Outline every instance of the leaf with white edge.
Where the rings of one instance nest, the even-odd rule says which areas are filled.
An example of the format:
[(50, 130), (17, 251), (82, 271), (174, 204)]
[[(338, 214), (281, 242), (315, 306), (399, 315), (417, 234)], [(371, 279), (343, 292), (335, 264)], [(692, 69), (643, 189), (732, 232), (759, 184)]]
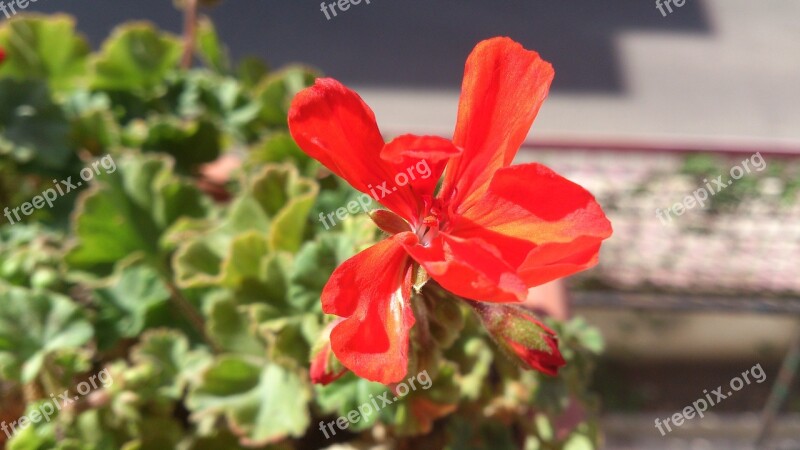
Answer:
[(302, 365), (306, 364), (313, 345), (322, 331), (319, 315), (313, 313), (305, 314), (301, 313), (287, 317), (274, 318), (262, 321), (259, 326), (259, 331), (268, 343), (271, 357), (275, 359), (290, 358)]
[(46, 357), (62, 350), (77, 350), (92, 338), (93, 330), (82, 310), (68, 298), (54, 293), (36, 292), (21, 288), (0, 285), (0, 329), (0, 361), (4, 362), (0, 370), (4, 377), (27, 383), (35, 379), (39, 374)]
[(222, 278), (220, 282), (223, 286), (234, 287), (238, 286), (247, 280), (259, 280), (261, 274), (262, 260), (269, 252), (268, 244), (263, 235), (254, 231), (239, 235), (232, 242), (229, 252), (229, 256), (224, 260), (221, 272)]
[(263, 279), (266, 272), (264, 257), (274, 251), (297, 251), (303, 238), (308, 214), (318, 191), (318, 186), (311, 180), (299, 176), (295, 167), (285, 166), (268, 166), (249, 183), (247, 190), (233, 201), (221, 224), (204, 232), (194, 228), (189, 234), (194, 236), (179, 246), (173, 260), (179, 286), (186, 288), (195, 287), (206, 287), (221, 283), (229, 287), (235, 288), (250, 280)]
[(147, 266), (136, 264), (118, 268), (114, 276), (102, 287), (95, 289), (95, 295), (97, 299), (98, 313), (96, 328), (98, 335), (98, 344), (101, 349), (111, 348), (122, 338), (131, 338), (139, 336), (146, 328), (156, 325), (168, 325), (172, 318), (168, 310), (168, 304), (170, 293), (156, 272)]
[[(273, 165), (265, 167), (254, 179), (250, 189), (251, 199), (255, 201), (250, 207), (257, 205), (270, 223), (269, 240), (272, 249), (296, 252), (300, 246), (309, 212), (314, 203), (319, 189), (317, 184), (311, 180), (301, 177), (293, 166), (287, 165)], [(232, 217), (240, 217), (243, 211), (233, 210)]]
[(160, 32), (148, 23), (131, 23), (116, 28), (109, 39), (105, 41), (95, 63), (95, 75), (92, 85), (94, 89), (109, 90), (127, 90), (147, 92), (162, 84), (166, 76), (177, 67), (181, 54), (181, 43), (175, 36)]
[(303, 435), (310, 422), (308, 407), (311, 395), (307, 381), (292, 371), (274, 363), (256, 360), (249, 360), (235, 355), (227, 355), (221, 357), (205, 371), (199, 384), (193, 388), (186, 400), (194, 421), (213, 421), (221, 417), (225, 418), (231, 430), (240, 437), (241, 445), (260, 446), (275, 442), (290, 436), (297, 437)]
[(72, 267), (102, 273), (109, 273), (116, 262), (136, 253), (141, 253), (150, 261), (156, 261), (165, 256), (159, 245), (162, 235), (168, 227), (182, 217), (200, 218), (206, 214), (208, 202), (193, 184), (173, 175), (173, 160), (161, 155), (134, 156), (130, 155), (118, 159), (118, 171), (99, 178), (95, 187), (82, 193), (73, 226), (77, 241), (66, 256), (66, 260)]
[(288, 301), (292, 307), (299, 311), (308, 311), (318, 306), (323, 289), (334, 270), (351, 255), (352, 251), (346, 238), (338, 235), (322, 235), (314, 241), (306, 242), (296, 255), (294, 259), (294, 267), (291, 275), (288, 293)]
[(0, 78), (11, 77), (20, 80), (45, 80), (54, 90), (63, 90), (72, 88), (80, 78), (88, 73), (88, 57), (90, 50), (88, 41), (75, 33), (75, 20), (67, 15), (48, 16), (19, 16), (8, 21), (0, 27), (0, 46), (6, 53), (5, 61), (0, 65)]
[(202, 349), (190, 350), (188, 338), (177, 331), (164, 329), (151, 331), (143, 335), (140, 343), (131, 351), (131, 361), (137, 365), (146, 365), (152, 367), (158, 381), (159, 391), (162, 395), (176, 400), (181, 398), (184, 390), (198, 370), (211, 363), (210, 354)]
[(235, 301), (229, 298), (222, 297), (211, 300), (208, 325), (209, 335), (222, 349), (244, 355), (264, 356), (266, 352), (265, 343), (257, 334), (256, 319), (257, 312), (254, 308), (267, 305), (240, 305)]

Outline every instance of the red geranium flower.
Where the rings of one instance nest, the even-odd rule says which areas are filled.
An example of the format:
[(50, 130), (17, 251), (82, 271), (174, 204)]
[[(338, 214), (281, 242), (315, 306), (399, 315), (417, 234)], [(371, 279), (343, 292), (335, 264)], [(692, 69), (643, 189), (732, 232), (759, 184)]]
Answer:
[[(551, 65), (509, 38), (494, 38), (479, 43), (467, 59), (455, 133), (452, 141), (438, 137), (405, 135), (385, 144), (371, 110), (358, 95), (334, 79), (324, 78), (296, 95), (288, 115), (291, 134), (302, 149), (361, 192), (373, 194), (388, 210), (377, 217), (393, 235), (351, 258), (336, 269), (324, 289), (321, 300), (324, 312), (346, 318), (330, 333), (332, 351), (345, 366), (363, 378), (387, 384), (402, 381), (407, 371), (409, 332), (415, 322), (410, 303), (414, 267), (419, 264), (440, 286), (458, 296), (481, 302), (518, 302), (525, 299), (529, 288), (596, 265), (601, 242), (611, 235), (611, 225), (590, 193), (538, 163), (510, 166), (547, 94), (554, 74)], [(423, 164), (430, 169), (429, 177), (412, 177), (409, 169)], [(438, 179), (445, 173), (441, 188), (435, 193)]]
[(3, 63), (6, 57), (6, 54), (3, 48), (1, 46), (0, 49), (0, 65)]

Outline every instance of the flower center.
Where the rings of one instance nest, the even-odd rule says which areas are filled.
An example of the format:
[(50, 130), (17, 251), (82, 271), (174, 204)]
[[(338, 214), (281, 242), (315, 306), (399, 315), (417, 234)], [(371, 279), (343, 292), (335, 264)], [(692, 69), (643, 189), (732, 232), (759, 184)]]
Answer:
[(437, 237), (441, 229), (445, 227), (447, 223), (447, 216), (442, 204), (441, 200), (428, 197), (423, 199), (424, 203), (424, 208), (417, 223), (415, 231), (421, 245), (428, 247), (433, 239)]

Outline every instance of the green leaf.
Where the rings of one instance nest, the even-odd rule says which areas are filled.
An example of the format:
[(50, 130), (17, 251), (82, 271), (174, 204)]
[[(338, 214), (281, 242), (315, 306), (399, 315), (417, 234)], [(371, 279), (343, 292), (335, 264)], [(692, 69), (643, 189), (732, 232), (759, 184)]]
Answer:
[(584, 435), (578, 434), (572, 434), (564, 445), (564, 450), (594, 450), (597, 448), (589, 437)]
[(0, 302), (3, 306), (0, 310), (0, 360), (6, 362), (0, 368), (5, 377), (27, 383), (31, 381), (38, 375), (47, 356), (63, 349), (76, 349), (88, 342), (92, 337), (93, 331), (82, 310), (68, 298), (57, 294), (32, 291), (0, 284)]
[(201, 57), (208, 66), (217, 72), (223, 74), (228, 73), (231, 69), (229, 56), (227, 50), (224, 45), (220, 40), (212, 21), (206, 17), (202, 17), (197, 26), (197, 50)]
[(65, 90), (73, 87), (77, 80), (87, 73), (87, 58), (90, 50), (87, 41), (82, 37), (76, 35), (74, 30), (75, 20), (65, 15), (56, 15), (51, 17), (33, 16), (22, 16), (13, 18), (0, 27), (0, 47), (6, 51), (6, 59), (0, 66), (0, 78), (9, 76), (19, 80), (37, 80), (46, 82), (55, 90)]
[(459, 383), (463, 398), (472, 401), (477, 400), (486, 386), (486, 384), (494, 357), (491, 347), (484, 340), (477, 337), (468, 337), (462, 345), (465, 356), (469, 361), (461, 366), (466, 366), (463, 370), (464, 374), (460, 378)]
[(262, 103), (261, 118), (267, 125), (285, 127), (287, 123), (288, 112), (292, 100), (299, 91), (313, 84), (318, 74), (310, 68), (302, 66), (291, 66), (272, 74), (265, 79), (257, 89), (256, 94)]
[(13, 227), (0, 228), (0, 279), (4, 279), (10, 284), (23, 287), (31, 287), (56, 291), (62, 286), (60, 261), (64, 258), (61, 244), (64, 238), (63, 234), (50, 231), (34, 223), (35, 224), (18, 224)]
[(240, 285), (244, 280), (251, 279), (259, 279), (262, 259), (269, 251), (268, 244), (262, 235), (255, 232), (249, 232), (239, 236), (233, 241), (231, 249), (231, 256), (224, 261), (222, 273), (223, 277), (222, 284), (228, 286), (234, 287)]
[(69, 124), (62, 110), (52, 100), (47, 85), (42, 81), (29, 80), (23, 81), (15, 81), (11, 79), (0, 79), (0, 155), (9, 152), (16, 161), (47, 170), (63, 169), (74, 154), (69, 145)]
[(454, 299), (450, 296), (446, 295), (435, 296), (425, 295), (424, 299), (425, 308), (427, 312), (429, 329), (431, 336), (436, 342), (440, 348), (445, 349), (449, 348), (458, 338), (464, 327), (464, 312), (460, 306), (461, 302)]
[(188, 173), (195, 169), (197, 165), (208, 163), (217, 159), (220, 153), (221, 145), (221, 133), (215, 124), (205, 119), (194, 121), (183, 121), (171, 116), (153, 116), (147, 122), (148, 135), (140, 147), (146, 151), (161, 152), (173, 155), (179, 169)]
[(166, 106), (166, 112), (162, 110), (162, 114), (173, 114), (184, 119), (212, 121), (222, 132), (226, 139), (231, 139), (236, 142), (249, 143), (258, 138), (264, 132), (263, 127), (258, 121), (260, 102), (254, 98), (249, 89), (245, 89), (240, 81), (204, 70), (195, 70), (175, 73), (166, 80), (167, 92), (158, 99), (158, 106), (162, 108)]
[(98, 306), (97, 328), (98, 344), (101, 349), (112, 348), (120, 338), (131, 338), (139, 336), (146, 328), (161, 324), (169, 324), (171, 318), (168, 309), (169, 292), (154, 270), (144, 265), (137, 264), (120, 267), (114, 277), (106, 281), (106, 286), (96, 289), (95, 294)]
[(266, 353), (264, 341), (258, 337), (257, 332), (254, 305), (240, 305), (235, 301), (229, 298), (218, 298), (213, 300), (210, 307), (208, 327), (210, 336), (224, 349), (242, 355), (262, 356)]
[(221, 265), (223, 261), (222, 257), (206, 242), (200, 239), (188, 241), (178, 249), (173, 258), (173, 265), (177, 284), (183, 288), (189, 288), (210, 287), (218, 284), (221, 278)]
[[(341, 378), (325, 386), (315, 385), (315, 400), (325, 414), (346, 417), (350, 411), (357, 410), (362, 405), (370, 405), (372, 400), (387, 392), (388, 388), (381, 384), (368, 381), (348, 372)], [(353, 431), (358, 431), (367, 429), (373, 425), (381, 415), (372, 410), (371, 414), (366, 414), (366, 408), (362, 408), (365, 413), (359, 421), (350, 425)]]
[(289, 359), (293, 360), (302, 366), (307, 365), (309, 355), (314, 344), (322, 329), (318, 313), (300, 313), (294, 312), (294, 314), (263, 321), (259, 327), (259, 331), (268, 342), (271, 358), (283, 360)]
[(182, 397), (184, 390), (195, 377), (199, 370), (211, 363), (210, 355), (202, 349), (190, 350), (188, 339), (182, 334), (176, 331), (164, 329), (151, 331), (142, 336), (141, 343), (131, 351), (131, 361), (138, 366), (149, 366), (160, 395), (171, 399), (178, 400)]
[(277, 132), (270, 135), (253, 147), (248, 155), (247, 164), (253, 166), (269, 163), (290, 163), (299, 168), (302, 173), (308, 173), (309, 166), (313, 166), (313, 160), (299, 148), (289, 133), (285, 132)]
[(180, 287), (206, 287), (220, 283), (235, 289), (240, 288), (249, 281), (258, 280), (263, 284), (269, 284), (264, 277), (267, 273), (265, 255), (275, 251), (297, 251), (303, 238), (308, 213), (313, 204), (318, 188), (313, 181), (300, 177), (292, 166), (267, 166), (253, 180), (242, 194), (234, 200), (221, 224), (206, 231), (196, 230), (189, 234), (194, 237), (185, 237), (174, 257), (174, 265)]
[(352, 250), (344, 237), (332, 235), (323, 235), (315, 241), (305, 243), (294, 259), (294, 269), (291, 276), (288, 294), (288, 300), (292, 307), (299, 311), (307, 311), (318, 305), (324, 287), (336, 267), (350, 256)]
[(306, 221), (318, 193), (318, 186), (312, 181), (300, 177), (292, 166), (268, 167), (256, 181), (253, 186), (254, 194), (264, 209), (275, 214), (269, 234), (269, 241), (273, 249), (295, 252), (299, 249), (302, 239)]
[(160, 32), (148, 23), (130, 23), (117, 28), (109, 39), (103, 44), (102, 49), (95, 62), (95, 75), (92, 85), (95, 89), (110, 90), (127, 90), (149, 92), (163, 83), (166, 76), (177, 67), (181, 54), (181, 43), (176, 37)]
[(303, 435), (310, 422), (308, 403), (311, 397), (308, 383), (295, 373), (274, 363), (252, 361), (231, 354), (221, 357), (204, 372), (198, 386), (191, 391), (186, 403), (193, 413), (192, 420), (205, 422), (207, 426), (221, 416), (227, 420), (229, 428), (240, 437), (241, 445), (265, 445), (290, 436), (297, 437)]
[(396, 433), (403, 435), (416, 435), (430, 433), (435, 421), (452, 413), (457, 409), (460, 391), (456, 379), (456, 365), (451, 363), (441, 364), (437, 375), (433, 376), (426, 371), (419, 372), (415, 375), (411, 371), (402, 383), (408, 388), (408, 394), (396, 404), (394, 416), (395, 428)]
[(262, 81), (269, 71), (268, 66), (259, 58), (251, 56), (248, 56), (241, 59), (236, 70), (238, 77), (244, 86), (251, 88), (255, 87)]
[(112, 105), (109, 97), (103, 93), (91, 93), (85, 90), (79, 90), (71, 93), (67, 99), (64, 108), (70, 122), (70, 141), (73, 148), (84, 150), (96, 156), (104, 155), (116, 150), (121, 144), (121, 130), (112, 111)]
[[(179, 450), (218, 450), (222, 449), (227, 450), (250, 450), (249, 448), (239, 444), (238, 438), (225, 429), (215, 430), (212, 435), (208, 436), (197, 437), (184, 447), (180, 447)], [(291, 446), (270, 446), (264, 450), (292, 450)]]
[(45, 450), (57, 448), (56, 427), (56, 423), (52, 422), (41, 422), (39, 423), (32, 423), (23, 429), (19, 430), (16, 434), (12, 435), (6, 446), (7, 450)]
[(182, 217), (200, 218), (207, 212), (207, 201), (192, 184), (175, 176), (172, 169), (173, 161), (165, 156), (149, 156), (127, 155), (117, 161), (118, 171), (98, 179), (95, 187), (81, 194), (78, 209), (73, 226), (77, 241), (65, 258), (72, 267), (102, 273), (109, 273), (114, 264), (130, 255), (139, 253), (158, 265), (165, 256), (159, 246), (160, 239), (165, 230)]

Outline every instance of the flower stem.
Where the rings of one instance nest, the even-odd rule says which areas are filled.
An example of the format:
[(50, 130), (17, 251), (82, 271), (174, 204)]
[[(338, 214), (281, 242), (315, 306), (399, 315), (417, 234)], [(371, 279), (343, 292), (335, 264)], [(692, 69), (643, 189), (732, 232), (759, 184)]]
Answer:
[(191, 68), (196, 43), (197, 25), (197, 18), (198, 0), (186, 0), (185, 2), (183, 35), (184, 45), (181, 63), (181, 68), (187, 70)]
[(170, 298), (173, 303), (191, 324), (214, 353), (220, 353), (221, 350), (215, 342), (207, 335), (205, 327), (205, 320), (199, 312), (189, 300), (185, 298), (178, 287), (169, 279), (164, 280), (170, 293)]

